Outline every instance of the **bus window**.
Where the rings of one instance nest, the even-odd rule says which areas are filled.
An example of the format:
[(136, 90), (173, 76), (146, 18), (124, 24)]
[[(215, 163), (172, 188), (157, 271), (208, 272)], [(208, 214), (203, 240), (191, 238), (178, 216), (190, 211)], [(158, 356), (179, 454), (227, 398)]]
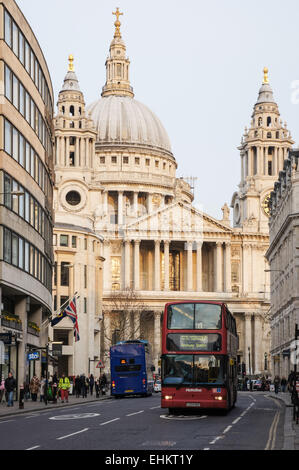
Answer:
[(168, 329), (194, 329), (194, 304), (190, 303), (191, 304), (185, 304), (176, 304), (169, 306), (168, 311)]
[(214, 304), (207, 304), (195, 303), (195, 329), (221, 329), (221, 306)]

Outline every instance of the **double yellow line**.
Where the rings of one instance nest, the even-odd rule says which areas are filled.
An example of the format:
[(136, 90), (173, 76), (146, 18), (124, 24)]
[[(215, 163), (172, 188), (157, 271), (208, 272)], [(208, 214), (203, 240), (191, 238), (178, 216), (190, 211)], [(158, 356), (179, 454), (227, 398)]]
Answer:
[[(275, 447), (276, 438), (277, 430), (278, 425), (280, 417), (280, 411), (276, 411), (273, 421), (271, 425), (269, 433), (269, 437), (266, 445), (265, 450), (273, 450)], [(281, 408), (281, 404), (275, 401), (277, 405)]]

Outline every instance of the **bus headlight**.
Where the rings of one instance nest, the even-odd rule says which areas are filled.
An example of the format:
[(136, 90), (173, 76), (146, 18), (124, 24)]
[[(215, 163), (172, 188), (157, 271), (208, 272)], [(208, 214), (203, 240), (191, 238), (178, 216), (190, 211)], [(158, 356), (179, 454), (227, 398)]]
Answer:
[(163, 398), (165, 398), (165, 400), (171, 400), (173, 397), (169, 395), (167, 395)]
[(223, 397), (219, 396), (214, 397), (215, 400), (221, 400), (219, 401), (223, 400)]

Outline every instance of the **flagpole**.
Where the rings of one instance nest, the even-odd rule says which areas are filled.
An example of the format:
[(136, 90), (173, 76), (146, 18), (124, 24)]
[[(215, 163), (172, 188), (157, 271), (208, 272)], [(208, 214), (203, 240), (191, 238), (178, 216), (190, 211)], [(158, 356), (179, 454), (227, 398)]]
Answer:
[(59, 315), (64, 308), (64, 307), (70, 303), (71, 299), (78, 298), (80, 298), (77, 291), (76, 291), (73, 296), (69, 297), (60, 307), (60, 308), (56, 310), (53, 314), (42, 323), (41, 327), (46, 326), (46, 323), (53, 319), (54, 316), (54, 318)]

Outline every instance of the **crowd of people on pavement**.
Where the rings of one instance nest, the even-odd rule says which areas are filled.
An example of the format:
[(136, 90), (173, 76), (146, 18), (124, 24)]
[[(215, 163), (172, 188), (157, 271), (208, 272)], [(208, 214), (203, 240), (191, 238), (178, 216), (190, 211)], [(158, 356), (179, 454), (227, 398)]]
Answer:
[[(87, 376), (83, 373), (80, 375), (67, 377), (63, 372), (59, 378), (56, 372), (48, 379), (48, 387), (46, 391), (47, 382), (45, 377), (38, 378), (36, 374), (30, 380), (21, 386), (25, 402), (31, 399), (35, 403), (38, 399), (38, 394), (41, 402), (46, 400), (56, 402), (61, 399), (61, 403), (68, 402), (70, 392), (77, 398), (87, 398), (88, 395), (93, 396), (95, 391), (96, 398), (106, 394), (108, 389), (108, 380), (105, 372), (97, 379), (91, 373)], [(17, 384), (11, 371), (6, 379), (2, 376), (0, 384), (0, 404), (5, 401), (8, 407), (13, 406), (13, 399)]]
[[(271, 391), (272, 388), (276, 395), (280, 391), (284, 393), (288, 392), (292, 393), (294, 388), (295, 374), (292, 370), (287, 380), (285, 376), (280, 377), (279, 375), (275, 375), (274, 379), (268, 376), (262, 376), (254, 379), (247, 377), (244, 378), (242, 386), (242, 390), (245, 391), (249, 390), (252, 391), (256, 389), (263, 391)], [(259, 384), (259, 388), (256, 387), (256, 382), (260, 383)], [(297, 372), (297, 382), (299, 379), (299, 375)]]

